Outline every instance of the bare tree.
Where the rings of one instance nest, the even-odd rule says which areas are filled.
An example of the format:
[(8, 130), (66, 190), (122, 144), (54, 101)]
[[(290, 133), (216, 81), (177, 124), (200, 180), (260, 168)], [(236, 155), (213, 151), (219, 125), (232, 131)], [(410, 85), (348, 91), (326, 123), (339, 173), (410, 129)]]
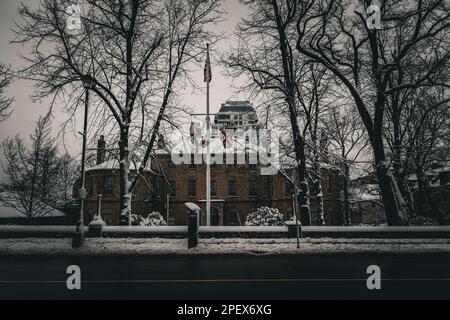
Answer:
[(343, 203), (343, 221), (346, 226), (351, 224), (349, 192), (349, 182), (351, 175), (351, 170), (357, 160), (359, 160), (362, 153), (366, 150), (369, 143), (368, 139), (360, 119), (356, 116), (352, 106), (343, 104), (332, 110), (327, 115), (325, 130), (330, 143), (330, 153), (335, 154), (337, 157), (333, 159), (336, 166), (342, 168), (342, 192), (343, 198), (341, 199)]
[(11, 98), (6, 97), (5, 94), (6, 89), (10, 84), (12, 80), (12, 78), (9, 74), (7, 69), (6, 68), (3, 64), (0, 64), (0, 123), (8, 119), (12, 113), (11, 106), (13, 99)]
[(432, 209), (431, 215), (440, 223), (442, 224), (445, 215), (439, 207), (437, 198), (436, 199), (431, 186), (432, 181), (427, 173), (431, 171), (433, 163), (447, 163), (449, 158), (450, 152), (448, 148), (449, 142), (449, 132), (450, 134), (449, 125), (450, 105), (446, 104), (438, 108), (433, 108), (430, 110), (425, 108), (416, 114), (413, 125), (408, 131), (408, 140), (410, 147), (408, 159), (412, 159), (412, 167), (414, 168), (418, 183), (418, 190), (417, 201), (419, 210), (418, 214), (425, 215), (422, 198), (427, 197)]
[[(377, 175), (389, 225), (399, 225), (407, 222), (407, 207), (387, 160), (383, 132), (387, 99), (391, 93), (433, 82), (441, 66), (447, 63), (450, 56), (448, 50), (448, 37), (450, 10), (444, 1), (417, 1), (416, 5), (408, 1), (391, 0), (382, 2), (380, 7), (383, 26), (381, 30), (368, 25), (365, 12), (371, 3), (369, 0), (359, 1), (358, 5), (362, 10), (349, 1), (326, 1), (311, 0), (299, 2), (299, 12), (297, 18), (297, 26), (298, 38), (296, 48), (303, 55), (324, 66), (338, 78), (350, 93), (369, 137), (377, 168)], [(391, 79), (398, 76), (400, 69), (406, 68), (410, 56), (422, 56), (427, 66), (427, 72), (420, 78), (398, 85), (391, 85)], [(434, 51), (434, 55), (428, 55), (430, 50)], [(400, 37), (407, 37), (403, 41)]]
[(301, 63), (292, 47), (290, 35), (295, 28), (295, 14), (297, 5), (295, 1), (284, 1), (280, 4), (276, 1), (247, 0), (243, 2), (252, 8), (252, 14), (242, 22), (237, 30), (240, 46), (223, 59), (233, 76), (244, 76), (250, 79), (249, 87), (257, 88), (257, 90), (270, 92), (272, 103), (268, 105), (267, 113), (270, 113), (270, 109), (279, 107), (283, 118), (288, 120), (292, 141), (295, 164), (300, 186), (300, 192), (299, 203), (302, 222), (306, 225), (310, 225), (309, 187), (307, 180), (307, 165), (305, 149), (306, 145), (304, 136), (299, 123), (298, 78), (298, 73)]
[[(389, 145), (392, 155), (394, 171), (398, 178), (400, 187), (406, 198), (412, 212), (423, 215), (423, 203), (426, 196), (431, 205), (434, 217), (440, 221), (442, 217), (430, 187), (429, 173), (434, 163), (445, 163), (448, 158), (450, 151), (448, 147), (449, 137), (449, 124), (448, 117), (450, 110), (450, 102), (446, 90), (439, 88), (423, 88), (423, 90), (407, 91), (408, 95), (404, 95), (400, 101), (394, 101), (388, 110), (388, 115), (396, 119), (386, 131), (386, 140)], [(418, 206), (419, 212), (415, 212), (414, 199), (415, 186), (410, 184), (408, 178), (415, 174), (417, 178)]]
[(56, 182), (58, 178), (59, 166), (56, 147), (53, 140), (50, 135), (50, 113), (45, 116), (40, 118), (37, 123), (34, 132), (31, 136), (32, 145), (30, 151), (26, 148), (24, 140), (17, 136), (7, 139), (2, 143), (3, 147), (4, 159), (1, 163), (8, 180), (3, 186), (8, 191), (1, 193), (0, 200), (24, 214), (30, 222), (35, 218), (47, 215), (53, 211), (56, 203), (55, 193), (58, 189), (58, 185)]
[(317, 212), (317, 225), (325, 225), (324, 199), (322, 187), (323, 176), (322, 175), (323, 163), (329, 161), (327, 149), (328, 139), (328, 135), (326, 131), (326, 123), (323, 118), (330, 112), (330, 108), (337, 107), (329, 104), (334, 104), (335, 100), (332, 98), (333, 92), (331, 88), (333, 84), (333, 78), (328, 75), (325, 68), (319, 65), (307, 62), (303, 65), (307, 70), (303, 71), (303, 67), (299, 73), (300, 80), (297, 91), (299, 103), (302, 107), (300, 113), (300, 117), (304, 119), (304, 127), (305, 129), (303, 134), (306, 138), (307, 144), (306, 152), (311, 164), (311, 170), (309, 170), (309, 175), (313, 183)]
[[(186, 78), (189, 64), (197, 62), (200, 53), (204, 51), (204, 43), (212, 38), (212, 33), (206, 30), (207, 25), (218, 20), (217, 12), (221, 1), (211, 0), (202, 1), (196, 0), (183, 1), (179, 0), (87, 0), (84, 7), (73, 7), (73, 2), (69, 0), (41, 0), (39, 8), (34, 10), (25, 5), (20, 6), (19, 14), (22, 19), (16, 26), (16, 42), (32, 44), (33, 55), (25, 57), (30, 65), (22, 71), (22, 76), (32, 79), (36, 82), (38, 96), (58, 95), (68, 100), (77, 100), (82, 94), (81, 83), (91, 83), (90, 90), (95, 93), (93, 100), (97, 99), (107, 108), (114, 121), (114, 127), (118, 133), (118, 141), (120, 165), (121, 223), (127, 223), (127, 217), (131, 212), (131, 199), (132, 191), (148, 161), (162, 121), (166, 121), (165, 114), (178, 79)], [(131, 132), (135, 127), (142, 132), (137, 135), (147, 141), (143, 133), (147, 125), (141, 118), (139, 126), (132, 125), (138, 110), (142, 111), (148, 108), (156, 108), (153, 113), (158, 115), (153, 123), (146, 150), (139, 169), (139, 173), (133, 181), (129, 180), (130, 157), (130, 140)], [(145, 97), (150, 93), (153, 102), (160, 100), (159, 106), (155, 103), (149, 103)]]
[[(449, 90), (446, 86), (437, 85), (433, 86), (431, 82), (428, 86), (410, 87), (398, 92), (392, 92), (387, 100), (387, 121), (384, 133), (391, 155), (393, 167), (393, 171), (411, 214), (415, 214), (413, 191), (407, 180), (408, 176), (414, 173), (418, 174), (418, 181), (424, 182), (425, 177), (419, 175), (428, 170), (432, 161), (438, 161), (437, 153), (441, 153), (443, 144), (448, 134), (446, 117), (450, 105)], [(401, 69), (398, 77), (391, 80), (397, 86), (421, 77), (428, 72), (426, 63), (419, 56), (413, 57), (407, 70)], [(444, 83), (448, 80), (450, 68), (442, 66), (435, 78)], [(422, 188), (428, 183), (419, 183)], [(434, 206), (436, 201), (430, 201)]]
[(65, 153), (58, 157), (58, 171), (56, 181), (54, 182), (57, 187), (53, 196), (55, 200), (55, 206), (60, 210), (66, 213), (76, 213), (74, 212), (79, 206), (79, 202), (74, 196), (73, 188), (79, 178), (80, 167), (75, 158), (73, 158), (69, 153)]

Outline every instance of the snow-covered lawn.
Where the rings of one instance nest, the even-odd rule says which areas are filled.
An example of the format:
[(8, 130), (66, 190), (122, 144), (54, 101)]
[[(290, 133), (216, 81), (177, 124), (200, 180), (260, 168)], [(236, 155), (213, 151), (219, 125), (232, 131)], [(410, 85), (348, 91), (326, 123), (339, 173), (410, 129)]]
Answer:
[(260, 255), (287, 254), (346, 253), (372, 252), (377, 253), (408, 253), (443, 252), (450, 253), (450, 239), (341, 239), (321, 238), (317, 239), (307, 238), (301, 240), (300, 248), (296, 249), (296, 239), (239, 239), (235, 238), (225, 239), (200, 239), (198, 248), (187, 250), (187, 239), (137, 238), (88, 238), (82, 248), (75, 250), (71, 248), (71, 239), (62, 239), (30, 238), (28, 239), (0, 239), (0, 255), (93, 255), (98, 256), (103, 255), (152, 255), (165, 254), (188, 255), (205, 254), (209, 255), (220, 254), (256, 254)]

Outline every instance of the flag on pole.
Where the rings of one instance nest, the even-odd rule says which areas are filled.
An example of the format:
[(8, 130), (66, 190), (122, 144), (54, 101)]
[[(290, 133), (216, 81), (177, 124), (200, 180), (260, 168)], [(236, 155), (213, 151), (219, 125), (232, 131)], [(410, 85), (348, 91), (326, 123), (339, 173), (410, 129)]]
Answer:
[(191, 122), (190, 128), (190, 132), (191, 142), (193, 144), (195, 144), (195, 127), (194, 122)]
[(210, 60), (209, 49), (209, 44), (207, 44), (207, 57), (204, 69), (204, 82), (208, 82), (207, 83), (211, 82), (212, 76)]

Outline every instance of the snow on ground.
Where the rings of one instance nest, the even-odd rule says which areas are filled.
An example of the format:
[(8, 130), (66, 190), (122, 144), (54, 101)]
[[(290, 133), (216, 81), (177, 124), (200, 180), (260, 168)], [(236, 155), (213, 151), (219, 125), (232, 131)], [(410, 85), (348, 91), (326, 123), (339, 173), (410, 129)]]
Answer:
[(78, 249), (71, 249), (71, 239), (44, 239), (30, 238), (28, 239), (0, 239), (0, 255), (73, 255), (77, 256), (82, 255), (102, 256), (115, 255), (154, 255), (163, 254), (186, 255), (216, 255), (223, 254), (227, 255), (240, 254), (260, 255), (334, 253), (361, 253), (365, 252), (382, 253), (410, 253), (441, 252), (450, 253), (450, 239), (339, 239), (323, 238), (315, 239), (309, 238), (301, 239), (300, 248), (296, 249), (296, 239), (243, 239), (239, 238), (223, 239), (200, 239), (198, 247), (193, 249), (187, 249), (187, 239), (139, 238), (87, 238), (82, 248)]

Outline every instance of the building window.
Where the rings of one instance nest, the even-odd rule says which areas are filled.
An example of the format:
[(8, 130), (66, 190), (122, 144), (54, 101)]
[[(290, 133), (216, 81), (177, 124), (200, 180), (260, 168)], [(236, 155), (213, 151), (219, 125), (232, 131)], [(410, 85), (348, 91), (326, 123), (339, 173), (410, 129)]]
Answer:
[(161, 196), (162, 198), (162, 190), (161, 183), (158, 179), (156, 182), (155, 180), (155, 196), (160, 198)]
[(237, 196), (236, 187), (236, 181), (234, 180), (229, 180), (228, 183), (228, 194), (230, 197), (234, 197)]
[(332, 192), (332, 181), (331, 176), (328, 175), (326, 179), (327, 183), (327, 192), (330, 193)]
[(188, 197), (195, 197), (196, 195), (196, 181), (194, 180), (189, 180), (188, 183)]
[(107, 225), (109, 226), (113, 224), (112, 215), (112, 213), (102, 213), (102, 218)]
[(250, 180), (249, 183), (249, 196), (252, 197), (256, 197), (257, 193), (257, 187), (256, 180)]
[(114, 180), (115, 180), (113, 176), (106, 176), (104, 179), (104, 195), (113, 195), (114, 193)]
[(172, 197), (176, 197), (176, 181), (171, 181), (169, 182), (170, 186), (169, 195)]
[(216, 181), (213, 181), (212, 179), (211, 184), (211, 195), (212, 197), (216, 197), (217, 195), (217, 188)]
[(286, 179), (285, 181), (285, 185), (286, 195), (287, 195), (291, 196), (294, 192), (294, 189), (292, 183)]

